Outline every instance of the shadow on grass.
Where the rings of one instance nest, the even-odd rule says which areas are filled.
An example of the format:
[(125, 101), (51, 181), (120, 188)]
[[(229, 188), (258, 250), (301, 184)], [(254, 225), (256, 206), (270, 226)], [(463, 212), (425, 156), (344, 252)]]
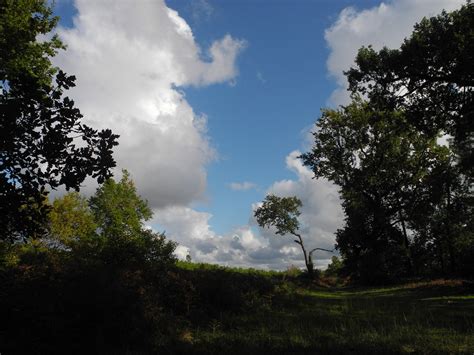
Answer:
[(257, 309), (240, 316), (224, 316), (214, 320), (213, 326), (194, 330), (188, 340), (176, 345), (179, 352), (205, 354), (246, 354), (262, 353), (283, 354), (352, 354), (445, 353), (472, 353), (474, 349), (474, 299), (471, 285), (434, 285), (406, 287), (350, 289), (332, 291), (299, 289), (295, 292), (275, 296), (271, 308), (264, 311)]

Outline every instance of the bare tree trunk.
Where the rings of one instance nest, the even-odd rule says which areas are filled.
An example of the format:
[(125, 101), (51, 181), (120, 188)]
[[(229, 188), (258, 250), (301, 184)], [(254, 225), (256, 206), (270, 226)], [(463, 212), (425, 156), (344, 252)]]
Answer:
[(305, 263), (309, 276), (312, 277), (313, 273), (313, 266), (309, 261), (307, 252), (304, 246), (303, 241), (301, 235), (295, 232), (291, 233), (299, 239), (293, 241), (298, 244), (299, 244), (303, 252), (304, 256)]
[(309, 276), (312, 277), (314, 273), (314, 265), (312, 259), (312, 255), (315, 251), (319, 250), (331, 252), (335, 251), (322, 248), (316, 248), (312, 249), (308, 254), (304, 246), (302, 238), (300, 234), (293, 232), (295, 233), (291, 233), (299, 239), (293, 241), (298, 244), (299, 244), (302, 250), (304, 255), (305, 263), (308, 273)]
[(400, 207), (399, 213), (399, 217), (402, 228), (402, 230), (404, 238), (404, 244), (407, 251), (408, 259), (408, 268), (409, 273), (412, 273), (413, 267), (412, 257), (411, 254), (410, 243), (407, 234), (406, 226), (404, 217)]

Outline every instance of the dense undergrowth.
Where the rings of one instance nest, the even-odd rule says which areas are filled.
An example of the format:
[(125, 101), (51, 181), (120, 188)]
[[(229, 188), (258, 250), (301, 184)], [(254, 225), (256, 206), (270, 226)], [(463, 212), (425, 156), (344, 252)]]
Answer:
[(159, 269), (147, 264), (122, 266), (107, 262), (98, 255), (95, 260), (75, 258), (61, 251), (52, 252), (38, 246), (23, 251), (16, 263), (3, 263), (1, 271), (0, 351), (5, 354), (99, 353), (128, 354), (169, 353), (318, 353), (472, 353), (474, 346), (474, 286), (468, 281), (420, 281), (382, 288), (321, 286), (331, 283), (323, 277), (318, 281), (309, 281), (304, 274), (231, 268), (182, 262), (160, 263)]

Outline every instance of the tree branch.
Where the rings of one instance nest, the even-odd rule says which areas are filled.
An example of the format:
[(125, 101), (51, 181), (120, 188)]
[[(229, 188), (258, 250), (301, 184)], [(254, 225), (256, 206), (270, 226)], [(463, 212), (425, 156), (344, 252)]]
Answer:
[(318, 250), (326, 251), (329, 252), (333, 253), (334, 252), (334, 248), (333, 250), (330, 250), (322, 248), (316, 248), (312, 249), (309, 253), (310, 255), (314, 252)]

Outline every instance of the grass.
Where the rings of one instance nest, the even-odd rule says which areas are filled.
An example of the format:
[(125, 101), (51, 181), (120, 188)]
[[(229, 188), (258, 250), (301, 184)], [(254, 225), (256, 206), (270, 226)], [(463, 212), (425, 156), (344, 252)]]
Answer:
[(324, 288), (287, 283), (282, 283), (274, 294), (238, 313), (223, 313), (207, 323), (191, 326), (182, 335), (176, 351), (185, 353), (244, 354), (264, 353), (281, 354), (351, 353), (358, 354), (397, 354), (402, 353), (425, 354), (448, 353), (474, 354), (474, 290), (472, 285), (463, 281), (440, 281), (420, 282), (385, 288)]
[(250, 268), (230, 267), (226, 266), (222, 266), (214, 264), (204, 263), (198, 263), (190, 262), (179, 260), (176, 265), (181, 269), (188, 270), (207, 270), (209, 271), (214, 270), (218, 270), (238, 274), (253, 274), (261, 276), (270, 277), (280, 277), (282, 278), (288, 273), (286, 272), (272, 270), (265, 270)]

